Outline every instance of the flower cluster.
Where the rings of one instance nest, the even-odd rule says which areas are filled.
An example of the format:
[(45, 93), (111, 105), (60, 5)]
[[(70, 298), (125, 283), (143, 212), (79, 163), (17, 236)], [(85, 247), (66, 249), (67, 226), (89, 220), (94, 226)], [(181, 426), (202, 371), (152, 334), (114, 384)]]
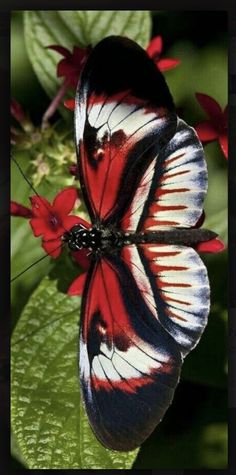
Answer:
[(52, 176), (54, 185), (60, 187), (73, 185), (74, 179), (68, 175), (68, 170), (71, 170), (71, 174), (74, 175), (73, 166), (76, 158), (76, 154), (74, 146), (73, 134), (68, 134), (59, 122), (56, 126), (45, 129), (34, 125), (21, 106), (16, 100), (12, 99), (11, 104), (11, 114), (14, 120), (14, 126), (11, 127), (11, 142), (13, 146), (13, 154), (24, 151), (24, 157), (28, 160), (29, 168), (28, 173), (30, 173), (32, 185), (37, 188), (44, 179), (50, 182)]
[(64, 82), (73, 89), (76, 89), (81, 70), (91, 50), (91, 47), (82, 48), (80, 47), (74, 46), (72, 53), (67, 48), (57, 45), (49, 45), (48, 48), (55, 51), (64, 57), (58, 62), (57, 69), (57, 77), (64, 77)]
[(157, 36), (151, 40), (146, 50), (148, 54), (155, 62), (155, 63), (159, 69), (163, 72), (174, 68), (181, 63), (179, 59), (167, 58), (162, 58), (163, 46), (163, 40), (161, 36)]

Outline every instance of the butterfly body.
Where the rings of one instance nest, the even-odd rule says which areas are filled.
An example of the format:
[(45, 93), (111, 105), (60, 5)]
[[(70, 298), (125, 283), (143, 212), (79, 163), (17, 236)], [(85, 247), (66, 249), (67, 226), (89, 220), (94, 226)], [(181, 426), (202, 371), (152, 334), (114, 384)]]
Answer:
[(92, 225), (90, 230), (76, 227), (65, 238), (71, 248), (88, 249), (92, 258), (82, 298), (79, 366), (83, 398), (91, 426), (99, 440), (110, 449), (125, 451), (138, 447), (151, 433), (162, 419), (172, 400), (180, 375), (183, 359), (197, 344), (206, 325), (210, 303), (210, 292), (206, 268), (194, 248), (197, 243), (214, 238), (215, 234), (197, 227), (203, 211), (203, 202), (207, 189), (207, 170), (202, 147), (194, 130), (176, 115), (171, 95), (162, 75), (145, 51), (132, 41), (121, 37), (104, 38), (94, 49), (83, 68), (75, 99), (75, 138), (81, 187)]
[(200, 242), (212, 239), (216, 236), (216, 233), (205, 229), (178, 229), (166, 231), (133, 232), (124, 232), (114, 229), (114, 226), (108, 227), (104, 227), (101, 223), (89, 229), (80, 224), (73, 227), (70, 231), (65, 233), (63, 237), (63, 240), (68, 243), (69, 248), (74, 251), (79, 251), (84, 248), (92, 252), (97, 256), (102, 252), (104, 253), (117, 251), (125, 245), (151, 243), (156, 244), (183, 244), (191, 246)]

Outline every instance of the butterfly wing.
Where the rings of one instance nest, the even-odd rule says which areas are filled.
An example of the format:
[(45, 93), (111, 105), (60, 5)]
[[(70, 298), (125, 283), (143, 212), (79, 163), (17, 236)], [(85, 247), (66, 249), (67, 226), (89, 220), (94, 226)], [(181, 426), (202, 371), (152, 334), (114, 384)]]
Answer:
[(138, 447), (149, 435), (160, 421), (173, 398), (174, 391), (178, 382), (181, 363), (181, 357), (177, 344), (161, 325), (158, 319), (153, 317), (152, 313), (140, 290), (137, 279), (135, 279), (128, 265), (118, 256), (109, 256), (97, 261), (92, 265), (83, 297), (82, 318), (82, 324), (80, 338), (80, 372), (84, 398), (87, 412), (93, 429), (102, 443), (112, 449), (127, 451)]
[(134, 194), (139, 180), (147, 166), (164, 145), (175, 133), (177, 120), (171, 95), (162, 75), (143, 49), (130, 40), (119, 37), (110, 37), (103, 40), (95, 47), (82, 72), (76, 96), (75, 119), (75, 131), (81, 184), (88, 209), (93, 222), (109, 220), (111, 216), (115, 217), (116, 213), (122, 214), (127, 202), (128, 197)]
[(176, 245), (166, 245), (147, 244), (136, 246), (125, 246), (122, 250), (122, 258), (126, 264), (137, 283), (143, 299), (148, 307), (154, 319), (157, 319), (169, 334), (174, 338), (183, 357), (185, 357), (197, 344), (202, 334), (207, 323), (207, 319), (210, 305), (210, 293), (208, 277), (206, 268), (199, 256), (191, 247)]
[(137, 186), (135, 193), (132, 197), (124, 215), (120, 221), (119, 227), (125, 230), (141, 231), (164, 230), (181, 227), (187, 228), (195, 226), (201, 216), (203, 209), (203, 204), (207, 189), (207, 168), (203, 148), (193, 128), (178, 118), (176, 133), (170, 140), (168, 144), (154, 157), (152, 161), (147, 167)]
[[(206, 271), (200, 259), (193, 249), (184, 246), (128, 245), (117, 254), (104, 256), (93, 263), (88, 276), (82, 304), (82, 324), (80, 340), (80, 369), (84, 398), (91, 425), (99, 439), (108, 447), (119, 450), (130, 450), (141, 444), (162, 418), (172, 399), (178, 381), (182, 359), (198, 341), (205, 326), (209, 307), (209, 286)], [(120, 228), (124, 231), (138, 231), (179, 227), (190, 227), (195, 225), (202, 212), (202, 204), (206, 191), (207, 175), (202, 148), (193, 130), (182, 121), (176, 118), (172, 100), (162, 75), (143, 51), (128, 40), (112, 37), (104, 40), (95, 48), (83, 71), (76, 99), (76, 138), (82, 187), (92, 222)]]
[[(169, 142), (156, 156), (148, 166), (140, 180), (135, 193), (131, 199), (126, 211), (120, 221), (119, 226), (124, 231), (130, 230), (139, 231), (167, 230), (180, 227), (189, 228), (195, 226), (203, 212), (203, 204), (207, 189), (207, 169), (203, 149), (195, 131), (182, 120), (178, 119), (176, 132)], [(140, 288), (145, 289), (142, 293), (144, 299), (148, 304), (153, 314), (176, 341), (183, 357), (196, 346), (206, 326), (210, 305), (210, 292), (207, 271), (202, 261), (196, 252), (191, 247), (167, 245), (144, 245), (137, 248), (126, 246), (122, 251), (125, 261), (130, 263), (130, 270), (139, 283)]]

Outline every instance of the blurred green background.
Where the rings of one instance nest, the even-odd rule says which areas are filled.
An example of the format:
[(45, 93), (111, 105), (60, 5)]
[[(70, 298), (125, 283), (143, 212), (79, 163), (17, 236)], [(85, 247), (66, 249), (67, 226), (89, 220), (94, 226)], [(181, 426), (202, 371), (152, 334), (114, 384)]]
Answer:
[[(199, 345), (187, 358), (184, 364), (181, 381), (176, 391), (174, 400), (163, 421), (141, 448), (132, 468), (143, 469), (221, 469), (227, 467), (227, 351), (226, 347), (227, 327), (227, 250), (219, 254), (202, 256), (208, 268), (212, 292), (212, 305), (208, 325)], [(227, 16), (222, 12), (153, 12), (152, 17), (152, 36), (162, 35), (164, 43), (163, 57), (179, 58), (182, 64), (164, 74), (181, 117), (193, 126), (205, 118), (205, 114), (196, 101), (195, 92), (208, 94), (216, 99), (223, 108), (226, 104), (228, 95), (227, 86), (228, 79), (227, 62), (228, 55), (227, 32)], [(12, 95), (30, 115), (33, 122), (39, 125), (41, 118), (49, 103), (49, 98), (37, 79), (27, 55), (24, 41), (22, 12), (14, 12), (12, 16), (11, 37), (11, 52)], [(205, 205), (206, 219), (205, 226), (219, 233), (222, 239), (227, 240), (227, 163), (217, 142), (205, 146), (209, 175), (209, 190)], [(16, 274), (29, 265), (42, 255), (42, 250), (28, 229), (28, 223), (20, 218), (13, 218), (13, 238), (12, 243), (14, 274)], [(32, 291), (52, 265), (46, 258), (43, 262), (24, 275), (24, 279), (16, 282), (12, 290), (13, 324), (17, 320)], [(29, 190), (26, 183), (20, 182), (22, 178), (14, 168), (12, 175), (12, 199), (27, 204)], [(17, 158), (26, 172), (28, 165), (18, 152)], [(18, 460), (13, 458), (13, 469), (23, 468)], [(40, 192), (47, 195), (48, 186), (42, 185)], [(23, 250), (27, 240), (27, 253)], [(59, 118), (59, 114), (55, 114), (55, 121)]]

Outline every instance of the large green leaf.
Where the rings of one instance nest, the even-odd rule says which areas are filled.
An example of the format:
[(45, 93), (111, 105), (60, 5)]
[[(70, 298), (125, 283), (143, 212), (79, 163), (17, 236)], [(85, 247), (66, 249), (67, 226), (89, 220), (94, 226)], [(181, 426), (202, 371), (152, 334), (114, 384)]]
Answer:
[(149, 12), (145, 11), (27, 11), (25, 14), (25, 38), (28, 54), (36, 74), (40, 82), (50, 97), (53, 97), (62, 81), (56, 77), (56, 66), (58, 62), (63, 57), (53, 51), (46, 49), (47, 46), (54, 44), (60, 45), (72, 51), (73, 45), (84, 47), (90, 44), (93, 46), (100, 40), (110, 35), (119, 35), (126, 36), (138, 42), (141, 46), (146, 47), (150, 37), (151, 21)]
[(114, 452), (105, 448), (98, 442), (90, 428), (81, 402), (78, 378), (77, 356), (78, 352), (78, 328), (80, 305), (80, 298), (76, 297), (72, 298), (63, 293), (58, 291), (57, 279), (46, 277), (32, 295), (14, 330), (12, 342), (12, 368), (11, 372), (12, 382), (11, 388), (12, 396), (12, 428), (18, 455), (29, 469), (127, 469), (131, 467), (138, 450), (127, 453)]

